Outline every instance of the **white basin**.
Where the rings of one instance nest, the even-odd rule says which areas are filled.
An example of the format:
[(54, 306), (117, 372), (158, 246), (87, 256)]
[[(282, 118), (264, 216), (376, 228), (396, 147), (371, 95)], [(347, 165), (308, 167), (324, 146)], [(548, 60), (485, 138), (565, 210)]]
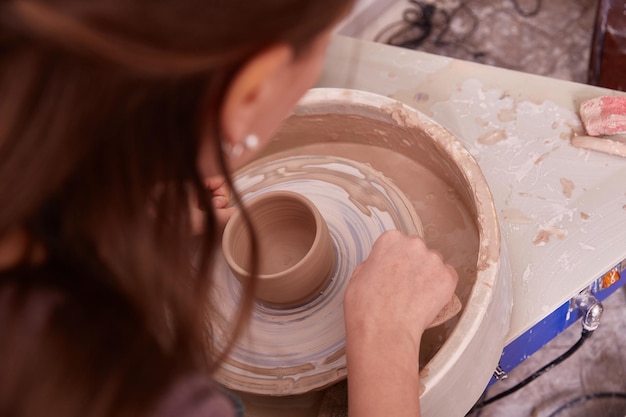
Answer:
[[(392, 99), (362, 91), (324, 88), (310, 90), (261, 156), (270, 158), (275, 154), (302, 148), (302, 153), (313, 152), (354, 159), (367, 164), (392, 180), (407, 196), (422, 219), (427, 244), (440, 251), (457, 270), (460, 278), (456, 293), (464, 305), (460, 316), (425, 333), (420, 356), (423, 388), (421, 395), (422, 415), (426, 417), (446, 417), (463, 416), (482, 393), (498, 363), (509, 327), (512, 299), (509, 267), (490, 190), (478, 165), (459, 140), (441, 126), (423, 114)], [(345, 370), (338, 369), (332, 380), (321, 380), (319, 390), (345, 377)], [(432, 186), (420, 183), (423, 178), (435, 178)], [(365, 147), (374, 151), (361, 152)]]

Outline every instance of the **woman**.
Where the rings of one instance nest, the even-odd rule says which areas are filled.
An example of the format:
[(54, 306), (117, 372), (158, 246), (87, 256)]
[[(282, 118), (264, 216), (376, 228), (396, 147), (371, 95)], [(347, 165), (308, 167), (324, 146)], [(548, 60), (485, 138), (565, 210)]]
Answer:
[[(235, 416), (234, 404), (211, 381), (210, 375), (227, 353), (212, 350), (210, 322), (211, 258), (220, 239), (221, 223), (229, 217), (221, 175), (229, 186), (231, 172), (255, 154), (318, 75), (333, 25), (349, 11), (351, 1), (281, 0), (236, 1), (165, 0), (5, 0), (0, 3), (0, 311), (0, 416)], [(457, 274), (420, 240), (389, 231), (376, 242), (369, 258), (355, 271), (345, 297), (350, 413), (355, 416), (419, 414), (417, 359), (421, 333), (453, 293)], [(242, 328), (253, 304), (254, 286), (245, 289), (240, 317), (234, 327), (231, 344)], [(194, 228), (200, 233), (199, 267), (191, 269), (190, 258), (198, 244)], [(194, 213), (199, 206), (203, 221), (196, 225)]]

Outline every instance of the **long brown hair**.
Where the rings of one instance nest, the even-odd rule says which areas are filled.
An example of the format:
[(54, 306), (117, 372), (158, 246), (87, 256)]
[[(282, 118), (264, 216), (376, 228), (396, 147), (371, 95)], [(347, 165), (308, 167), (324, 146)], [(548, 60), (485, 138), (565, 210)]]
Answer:
[[(221, 156), (219, 110), (227, 84), (234, 73), (255, 52), (276, 42), (289, 42), (297, 53), (305, 51), (311, 40), (346, 11), (352, 1), (286, 0), (225, 1), (211, 0), (101, 0), (1, 0), (0, 11), (0, 237), (16, 227), (26, 230), (35, 247), (44, 247), (47, 268), (34, 268), (28, 252), (21, 263), (2, 274), (0, 296), (10, 297), (10, 308), (0, 314), (0, 415), (83, 415), (112, 415), (125, 410), (145, 410), (173, 374), (203, 367), (214, 369), (220, 353), (210, 350), (212, 335), (204, 317), (210, 315), (211, 263), (219, 234), (209, 197), (196, 164), (201, 124), (210, 126), (216, 151)], [(32, 351), (5, 347), (21, 336), (20, 312), (28, 311), (28, 292), (35, 288), (63, 296), (52, 305), (60, 305), (39, 334), (40, 347)], [(198, 250), (192, 239), (189, 212), (194, 198), (207, 212)], [(32, 388), (55, 382), (52, 376), (29, 384), (22, 379), (28, 373), (47, 375), (58, 371), (65, 376), (59, 388)], [(250, 313), (253, 297), (252, 287), (244, 291), (241, 318)], [(87, 398), (109, 404), (85, 413)], [(135, 372), (131, 384), (128, 369), (118, 365), (131, 362), (144, 371)], [(32, 397), (19, 403), (17, 394), (18, 387), (32, 393)], [(199, 252), (197, 268), (191, 266), (190, 253)], [(89, 351), (78, 356), (75, 343)], [(221, 170), (230, 182), (222, 155)], [(103, 381), (116, 389), (101, 390)], [(63, 390), (74, 390), (61, 402)], [(102, 362), (90, 368), (90, 361)]]

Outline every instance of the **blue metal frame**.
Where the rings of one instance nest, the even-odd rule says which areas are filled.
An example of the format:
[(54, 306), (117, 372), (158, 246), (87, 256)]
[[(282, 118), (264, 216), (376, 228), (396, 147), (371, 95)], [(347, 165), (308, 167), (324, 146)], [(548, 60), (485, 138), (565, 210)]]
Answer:
[[(572, 307), (570, 300), (559, 307), (540, 322), (514, 340), (505, 347), (501, 356), (500, 363), (500, 368), (505, 372), (509, 372), (570, 326), (581, 318), (580, 310)], [(593, 282), (589, 287), (594, 296), (601, 301), (605, 299), (610, 295), (626, 284), (626, 259), (610, 269), (607, 273)], [(617, 281), (608, 285), (603, 285), (603, 279), (608, 273), (619, 273)], [(492, 377), (488, 387), (499, 380), (494, 377)]]

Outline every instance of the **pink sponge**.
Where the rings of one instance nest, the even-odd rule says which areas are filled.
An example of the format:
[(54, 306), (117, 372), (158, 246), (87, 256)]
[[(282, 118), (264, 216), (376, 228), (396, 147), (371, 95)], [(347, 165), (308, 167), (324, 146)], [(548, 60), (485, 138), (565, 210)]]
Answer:
[(626, 96), (605, 96), (587, 100), (581, 103), (580, 110), (581, 120), (589, 136), (613, 135), (626, 133)]

